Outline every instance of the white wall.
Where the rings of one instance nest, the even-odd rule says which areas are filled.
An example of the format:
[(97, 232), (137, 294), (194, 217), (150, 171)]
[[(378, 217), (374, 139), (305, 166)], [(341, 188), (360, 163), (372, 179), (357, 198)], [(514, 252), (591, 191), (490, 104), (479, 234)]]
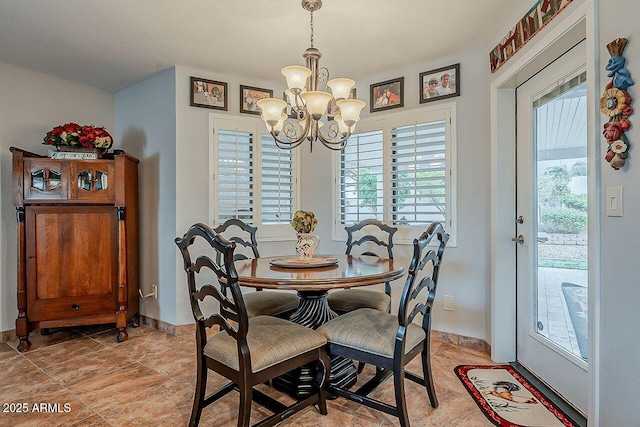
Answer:
[[(2, 249), (0, 263), (0, 331), (15, 329), (15, 320), (17, 316), (16, 282), (17, 272), (17, 231), (15, 211), (12, 201), (12, 192), (13, 188), (11, 154), (8, 147), (15, 146), (38, 154), (47, 155), (48, 147), (41, 144), (45, 134), (55, 126), (71, 121), (81, 124), (89, 124), (105, 126), (111, 133), (114, 128), (114, 95), (105, 91), (5, 63), (0, 62), (0, 172), (1, 176), (0, 197), (1, 226), (0, 231), (0, 245)], [(114, 136), (116, 148), (120, 147), (120, 140)]]
[[(369, 84), (400, 76), (405, 76), (405, 110), (419, 108), (418, 74), (424, 71), (461, 62), (461, 96), (445, 101), (456, 101), (458, 111), (458, 158), (459, 184), (458, 199), (458, 246), (447, 249), (447, 268), (443, 270), (434, 323), (434, 329), (485, 339), (485, 294), (487, 271), (487, 226), (477, 226), (488, 222), (488, 207), (484, 201), (488, 196), (488, 189), (484, 184), (488, 159), (485, 153), (488, 129), (480, 113), (486, 107), (482, 89), (483, 75), (474, 71), (485, 64), (484, 52), (477, 51), (458, 57), (394, 71), (388, 75), (374, 76), (370, 80), (358, 82), (358, 97), (369, 102)], [(158, 277), (160, 307), (169, 299), (175, 308), (175, 318), (165, 316), (162, 310), (158, 313), (147, 311), (153, 302), (144, 302), (142, 312), (173, 324), (192, 323), (192, 318), (184, 286), (184, 276), (181, 259), (175, 248), (173, 238), (184, 233), (190, 225), (196, 222), (207, 222), (209, 218), (209, 117), (211, 113), (226, 115), (239, 115), (239, 84), (273, 89), (276, 97), (284, 88), (284, 82), (274, 70), (274, 81), (263, 81), (177, 66), (175, 70), (176, 139), (175, 158), (175, 169), (164, 170), (165, 165), (161, 165), (158, 174), (175, 178), (175, 226), (172, 234), (167, 230), (162, 236), (154, 230), (145, 230), (142, 234), (142, 246), (147, 239), (168, 255), (174, 253), (175, 274), (168, 269)], [(316, 211), (321, 221), (316, 230), (322, 239), (319, 252), (344, 252), (344, 242), (331, 242), (331, 152), (316, 144), (313, 153), (309, 153), (308, 145), (298, 148), (302, 153), (301, 170), (302, 208)], [(189, 106), (189, 80), (191, 76), (228, 82), (229, 92), (229, 108), (227, 112)], [(120, 125), (122, 104), (126, 115), (139, 107), (126, 107), (123, 96), (126, 92), (128, 99), (145, 98), (141, 85), (119, 92), (116, 97), (118, 132), (122, 132)], [(293, 251), (293, 241), (284, 243), (264, 242), (259, 245), (262, 256), (287, 254)], [(442, 312), (442, 296), (446, 293), (455, 296), (455, 312)], [(143, 287), (151, 284), (147, 278), (157, 266), (142, 267), (141, 283)], [(408, 264), (410, 246), (398, 247), (399, 261)], [(143, 130), (156, 125), (145, 121), (136, 123)], [(395, 294), (399, 296), (402, 280), (395, 284)], [(143, 177), (140, 183), (141, 195), (146, 185)], [(175, 291), (171, 290), (170, 277), (174, 277)], [(141, 258), (144, 263), (147, 251), (142, 249)], [(145, 209), (146, 201), (140, 208)], [(147, 161), (144, 155), (140, 160)]]
[[(116, 94), (116, 130), (126, 144), (126, 150), (141, 160), (139, 169), (140, 221), (140, 285), (143, 292), (150, 292), (151, 284), (158, 284), (158, 300), (144, 300), (141, 304), (141, 314), (176, 325), (193, 323), (193, 319), (188, 299), (181, 257), (174, 243), (175, 237), (182, 236), (193, 223), (200, 222), (208, 223), (209, 217), (209, 124), (210, 114), (239, 115), (239, 84), (275, 89), (274, 94), (281, 93), (284, 87), (276, 88), (276, 83), (220, 74), (209, 71), (176, 66)], [(190, 106), (190, 76), (228, 82), (229, 107), (227, 112)], [(275, 242), (262, 242), (261, 254), (287, 254), (287, 247)]]
[[(489, 190), (488, 186), (489, 160), (488, 125), (484, 115), (487, 105), (484, 90), (485, 73), (479, 71), (487, 68), (487, 56), (485, 51), (474, 51), (455, 57), (398, 69), (357, 82), (357, 96), (369, 104), (369, 85), (394, 78), (405, 76), (404, 107), (387, 111), (389, 114), (409, 110), (417, 110), (455, 101), (457, 110), (457, 168), (458, 174), (457, 197), (457, 247), (447, 247), (434, 308), (433, 329), (483, 339), (487, 338), (486, 315), (487, 311), (486, 290), (488, 285), (489, 225)], [(344, 253), (344, 242), (331, 241), (332, 195), (331, 151), (316, 143), (311, 154), (307, 145), (301, 146), (302, 154), (302, 209), (314, 211), (320, 220), (315, 232), (322, 237), (318, 251), (326, 253)], [(450, 65), (460, 62), (461, 96), (419, 105), (419, 73)], [(395, 245), (393, 257), (403, 265), (408, 266), (412, 249), (411, 245)], [(396, 308), (405, 278), (392, 283), (393, 302), (391, 306)], [(454, 296), (454, 311), (443, 311), (443, 298), (445, 294)], [(367, 117), (385, 118), (385, 112), (370, 113), (368, 104), (361, 114), (363, 119)]]
[[(640, 375), (637, 359), (640, 352), (640, 311), (638, 307), (640, 300), (640, 290), (637, 267), (640, 244), (639, 212), (640, 206), (640, 119), (638, 98), (640, 100), (640, 31), (637, 24), (637, 18), (640, 13), (640, 4), (635, 0), (599, 0), (599, 15), (600, 95), (610, 80), (604, 68), (610, 57), (605, 45), (621, 36), (630, 40), (623, 55), (626, 59), (626, 66), (636, 84), (627, 90), (634, 100), (632, 105), (637, 112), (629, 118), (633, 126), (627, 133), (631, 148), (625, 167), (615, 172), (606, 161), (601, 160), (601, 197), (606, 197), (606, 187), (623, 186), (623, 217), (606, 217), (604, 198), (602, 204), (601, 231), (602, 243), (601, 247), (600, 334), (597, 338), (600, 344), (599, 395), (599, 422), (601, 426), (625, 426), (637, 425), (640, 421), (640, 410), (636, 398), (638, 387), (634, 379)], [(600, 133), (597, 139), (600, 155), (604, 158), (607, 144)], [(607, 121), (607, 117), (600, 115), (602, 125)]]
[[(210, 216), (209, 186), (210, 182), (209, 170), (210, 158), (209, 145), (210, 141), (209, 128), (210, 114), (235, 116), (239, 115), (240, 104), (239, 85), (245, 85), (273, 89), (275, 97), (281, 97), (285, 79), (275, 80), (280, 76), (278, 67), (274, 67), (274, 81), (263, 81), (250, 78), (220, 74), (208, 71), (177, 66), (175, 73), (176, 111), (176, 172), (176, 206), (175, 225), (172, 238), (159, 243), (172, 246), (175, 256), (176, 274), (173, 276), (176, 288), (175, 298), (177, 302), (176, 320), (177, 324), (193, 323), (185, 281), (185, 275), (182, 265), (182, 258), (177, 251), (172, 239), (184, 234), (189, 226), (197, 222), (208, 223)], [(190, 80), (191, 76), (228, 83), (228, 112), (190, 106)], [(261, 242), (259, 251), (264, 256), (285, 254), (282, 250), (283, 245), (276, 242)], [(258, 116), (243, 114), (241, 116), (255, 118), (256, 122), (261, 122)]]
[(176, 325), (176, 291), (173, 279), (176, 273), (175, 264), (176, 247), (172, 242), (175, 237), (176, 207), (176, 118), (175, 69), (171, 68), (117, 93), (115, 97), (116, 114), (115, 121), (115, 136), (122, 148), (140, 160), (138, 168), (139, 178), (139, 195), (140, 289), (146, 294), (150, 292), (152, 284), (158, 285), (158, 300), (150, 299), (142, 300), (140, 306), (141, 314)]

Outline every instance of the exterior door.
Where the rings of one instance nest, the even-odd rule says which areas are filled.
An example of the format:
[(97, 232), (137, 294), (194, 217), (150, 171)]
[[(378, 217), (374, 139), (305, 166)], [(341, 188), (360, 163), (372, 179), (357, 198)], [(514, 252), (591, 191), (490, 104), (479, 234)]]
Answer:
[(587, 107), (585, 61), (585, 42), (581, 42), (517, 89), (517, 220), (515, 241), (517, 265), (517, 360), (524, 366), (584, 413), (587, 413), (588, 387), (587, 256)]

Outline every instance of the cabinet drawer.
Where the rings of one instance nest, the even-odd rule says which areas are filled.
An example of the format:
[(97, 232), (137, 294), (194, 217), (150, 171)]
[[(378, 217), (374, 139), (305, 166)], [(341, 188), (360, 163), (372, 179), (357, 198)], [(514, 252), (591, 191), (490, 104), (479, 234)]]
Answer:
[(50, 320), (54, 320), (98, 315), (105, 314), (113, 314), (115, 319), (115, 314), (117, 310), (117, 305), (116, 296), (111, 294), (105, 295), (95, 295), (48, 299), (36, 299), (28, 307), (27, 314), (31, 322)]
[(51, 159), (32, 159), (24, 161), (23, 176), (23, 184), (24, 192), (23, 196), (25, 200), (64, 200), (68, 199), (69, 193), (69, 163)]
[(113, 202), (115, 193), (115, 170), (113, 162), (107, 161), (75, 161), (70, 163), (71, 188), (70, 190), (72, 199), (82, 201), (105, 202)]

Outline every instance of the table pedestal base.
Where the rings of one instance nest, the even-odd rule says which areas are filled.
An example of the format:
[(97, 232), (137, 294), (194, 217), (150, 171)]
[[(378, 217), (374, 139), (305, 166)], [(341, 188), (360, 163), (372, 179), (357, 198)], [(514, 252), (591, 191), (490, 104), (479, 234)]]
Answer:
[[(337, 313), (330, 309), (327, 300), (328, 291), (305, 291), (297, 293), (301, 299), (299, 308), (290, 316), (289, 320), (307, 327), (314, 329), (334, 318), (338, 317)], [(294, 370), (272, 380), (274, 387), (299, 399), (311, 395), (313, 391), (313, 381), (316, 369), (312, 364)], [(340, 356), (333, 356), (331, 360), (331, 370), (329, 380), (330, 386), (338, 388), (349, 388), (357, 382), (357, 369), (351, 360)]]
[[(301, 368), (296, 369), (272, 380), (272, 384), (275, 388), (288, 394), (298, 399), (306, 397), (314, 393), (313, 381), (316, 371), (315, 365), (308, 365)], [(329, 386), (337, 388), (348, 388), (354, 385), (357, 381), (357, 372), (352, 360), (339, 356), (335, 356), (331, 358), (331, 371), (329, 379)]]

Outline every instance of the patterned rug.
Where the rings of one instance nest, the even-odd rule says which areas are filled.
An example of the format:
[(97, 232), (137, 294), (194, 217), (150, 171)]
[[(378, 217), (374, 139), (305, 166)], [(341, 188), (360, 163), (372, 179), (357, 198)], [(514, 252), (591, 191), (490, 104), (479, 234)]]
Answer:
[(481, 410), (494, 425), (505, 427), (518, 427), (543, 426), (547, 427), (562, 426), (576, 426), (569, 418), (509, 365), (484, 366), (472, 365), (460, 365), (455, 368), (455, 372), (475, 401)]
[(581, 286), (566, 282), (563, 282), (561, 286), (563, 294), (565, 298), (575, 333), (581, 357), (586, 360), (588, 356), (588, 291), (586, 287)]

